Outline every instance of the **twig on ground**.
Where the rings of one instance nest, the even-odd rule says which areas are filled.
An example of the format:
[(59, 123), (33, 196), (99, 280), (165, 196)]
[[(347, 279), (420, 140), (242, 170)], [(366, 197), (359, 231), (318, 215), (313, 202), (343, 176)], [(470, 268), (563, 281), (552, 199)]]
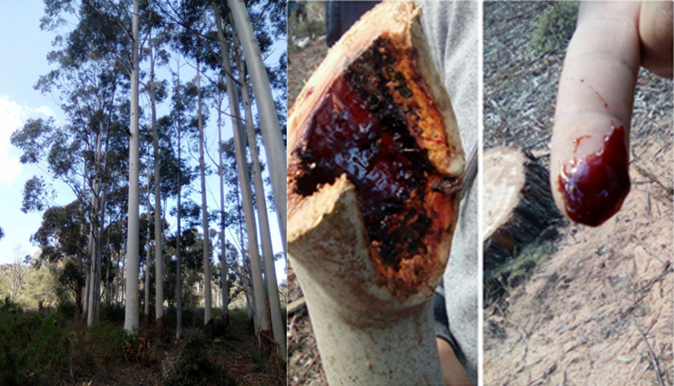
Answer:
[(300, 297), (300, 298), (290, 303), (287, 308), (287, 315), (291, 315), (298, 312), (302, 310), (306, 307), (306, 303), (304, 297)]
[(654, 352), (644, 333), (637, 322), (633, 314), (632, 317), (632, 321), (642, 337), (647, 347), (652, 363), (654, 370), (656, 373), (660, 386), (665, 386), (660, 370), (657, 357)]
[(302, 384), (302, 382), (309, 371), (313, 366), (317, 358), (320, 357), (320, 352), (317, 351), (316, 355), (313, 357), (307, 367), (301, 375), (297, 382), (297, 384)]

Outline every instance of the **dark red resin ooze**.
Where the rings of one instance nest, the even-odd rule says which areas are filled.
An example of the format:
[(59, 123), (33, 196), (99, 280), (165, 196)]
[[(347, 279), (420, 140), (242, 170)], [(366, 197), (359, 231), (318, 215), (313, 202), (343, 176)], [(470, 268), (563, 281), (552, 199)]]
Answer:
[[(406, 202), (416, 189), (419, 197), (423, 197), (423, 191), (428, 173), (432, 168), (426, 157), (425, 150), (421, 150), (408, 130), (403, 117), (390, 100), (389, 109), (372, 109), (372, 102), (367, 102), (344, 78), (340, 78), (333, 85), (323, 105), (315, 115), (305, 151), (300, 154), (304, 172), (296, 181), (296, 192), (302, 195), (309, 195), (316, 191), (320, 185), (333, 182), (336, 178), (345, 173), (358, 192), (360, 207), (371, 241), (377, 248), (384, 264), (398, 267), (398, 256), (423, 253), (422, 236), (432, 221)], [(401, 247), (408, 252), (403, 254), (398, 253)]]
[[(621, 207), (623, 202), (630, 190), (629, 161), (626, 132), (623, 127), (613, 128), (604, 138), (604, 147), (599, 152), (592, 154), (581, 160), (574, 159), (571, 163), (562, 166), (559, 178), (559, 189), (563, 196), (567, 213), (573, 221), (590, 226), (599, 226), (615, 214)], [(580, 139), (575, 142), (576, 148)]]

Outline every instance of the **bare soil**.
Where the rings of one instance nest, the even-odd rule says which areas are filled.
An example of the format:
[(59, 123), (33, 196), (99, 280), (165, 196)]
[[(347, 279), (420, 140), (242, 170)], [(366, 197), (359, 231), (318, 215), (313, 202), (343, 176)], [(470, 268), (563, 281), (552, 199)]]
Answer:
[(308, 42), (308, 45), (303, 48), (294, 47), (289, 54), (288, 79), (288, 105), (291, 106), (301, 91), (305, 83), (321, 63), (327, 54), (328, 49), (324, 39), (319, 38)]
[[(674, 254), (672, 220), (673, 213), (672, 192), (674, 153), (672, 146), (672, 83), (642, 70), (638, 83), (631, 136), (631, 168), (632, 190), (619, 214), (597, 229), (565, 223), (558, 228), (559, 238), (548, 241), (550, 247), (540, 249), (543, 255), (526, 280), (513, 288), (505, 288), (506, 294), (500, 301), (490, 302), (484, 311), (484, 385), (672, 385), (674, 325), (672, 258)], [(563, 47), (537, 55), (530, 51), (528, 38), (534, 31), (537, 18), (551, 3), (485, 3), (484, 34), (484, 136), (485, 146), (509, 145), (533, 150), (547, 164), (557, 84), (564, 55)]]

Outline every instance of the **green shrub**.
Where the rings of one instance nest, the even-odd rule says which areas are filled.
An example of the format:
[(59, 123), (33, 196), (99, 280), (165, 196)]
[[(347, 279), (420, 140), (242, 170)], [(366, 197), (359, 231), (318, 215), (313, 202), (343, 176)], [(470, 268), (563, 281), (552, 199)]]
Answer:
[(579, 4), (575, 1), (571, 2), (565, 1), (552, 3), (539, 17), (536, 23), (535, 30), (530, 39), (530, 47), (535, 54), (539, 54), (549, 50), (564, 50), (569, 42), (575, 28)]
[(229, 310), (230, 321), (229, 328), (230, 330), (243, 331), (248, 331), (253, 334), (254, 330), (254, 324), (252, 318), (249, 318), (245, 308), (235, 308)]
[(69, 349), (67, 329), (53, 316), (46, 316), (36, 312), (20, 313), (13, 313), (3, 309), (0, 313), (0, 376), (1, 384), (41, 384), (51, 377), (64, 371), (68, 365), (68, 353)]
[(110, 305), (101, 304), (100, 313), (100, 319), (112, 322), (119, 324), (123, 324), (125, 319), (125, 309), (123, 305), (114, 303)]
[(77, 313), (77, 308), (75, 304), (71, 301), (63, 301), (58, 304), (56, 309), (56, 313), (60, 318), (65, 319), (74, 319)]

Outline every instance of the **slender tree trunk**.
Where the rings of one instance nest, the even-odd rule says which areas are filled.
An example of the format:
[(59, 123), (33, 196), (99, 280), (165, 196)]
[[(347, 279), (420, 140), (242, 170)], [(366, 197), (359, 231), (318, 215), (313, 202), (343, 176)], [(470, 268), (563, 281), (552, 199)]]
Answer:
[(120, 284), (122, 279), (121, 274), (120, 263), (123, 257), (123, 253), (121, 249), (118, 253), (116, 264), (116, 277), (115, 290), (114, 299), (115, 303), (120, 304), (121, 304), (120, 289)]
[(82, 315), (84, 318), (85, 321), (88, 314), (89, 306), (88, 300), (89, 298), (90, 278), (90, 269), (91, 268), (87, 267), (85, 275), (85, 290), (83, 298), (83, 313)]
[(83, 311), (82, 297), (82, 293), (84, 289), (84, 286), (78, 286), (76, 290), (76, 306), (78, 315), (81, 315)]
[[(259, 227), (263, 250), (264, 267), (274, 338), (278, 344), (278, 352), (285, 360), (287, 354), (286, 350), (285, 325), (281, 312), (281, 308), (278, 290), (268, 216), (260, 163), (256, 143), (256, 138), (251, 105), (246, 82), (246, 68), (239, 52), (236, 59), (238, 66), (241, 85), (241, 89), (246, 121), (248, 142), (253, 163), (253, 176), (259, 223)], [(238, 48), (238, 37), (234, 35), (235, 44)]]
[[(253, 88), (261, 125), (261, 129), (269, 167), (275, 205), (281, 233), (282, 240), (286, 240), (286, 219), (286, 150), (282, 139), (282, 135), (268, 77), (266, 71), (253, 30), (248, 12), (242, 0), (227, 0), (233, 20), (233, 25), (242, 43), (246, 61), (250, 72)], [(216, 8), (216, 19), (220, 18)]]
[(213, 326), (212, 313), (211, 290), (211, 277), (209, 251), (209, 233), (205, 175), (204, 149), (205, 145), (204, 140), (204, 132), (202, 122), (202, 100), (200, 82), (200, 61), (197, 59), (197, 83), (198, 107), (199, 150), (200, 150), (199, 160), (200, 164), (202, 205), (203, 229), (203, 254), (204, 276), (204, 306), (205, 310), (204, 321), (204, 330), (208, 339), (213, 339)]
[(160, 165), (158, 138), (156, 103), (156, 98), (154, 84), (155, 79), (154, 64), (154, 47), (150, 48), (150, 85), (149, 89), (150, 93), (152, 117), (153, 140), (154, 162), (154, 182), (155, 208), (154, 212), (155, 250), (155, 308), (156, 326), (160, 331), (164, 331), (164, 312), (163, 305), (164, 301), (163, 286), (163, 281), (164, 277), (163, 272), (162, 241), (162, 232), (163, 224), (161, 214)]
[[(101, 200), (99, 205), (101, 209), (100, 217), (101, 221), (98, 226), (98, 249), (96, 253), (98, 254), (98, 286), (100, 290), (101, 284), (104, 284), (104, 288), (110, 292), (107, 283), (107, 278), (104, 283), (100, 283), (103, 281), (103, 231), (105, 228), (105, 204), (106, 206), (105, 187), (106, 189), (105, 183), (101, 183)], [(101, 304), (102, 297), (100, 294), (97, 300), (96, 311), (96, 319), (98, 319), (98, 315)], [(108, 232), (108, 242), (111, 240)], [(106, 269), (106, 273), (110, 273), (110, 270)], [(106, 298), (109, 296), (106, 294)]]
[[(86, 317), (88, 310), (89, 272), (88, 268), (85, 263), (81, 265), (84, 266), (85, 280), (84, 293), (80, 294), (79, 299), (81, 299), (81, 303), (79, 307), (81, 311), (79, 316)], [(82, 206), (86, 205), (86, 199), (87, 183), (86, 185), (87, 177), (87, 165), (85, 161), (83, 168), (83, 174), (82, 189), (80, 197)], [(83, 220), (80, 229), (80, 233), (84, 233), (86, 228)], [(82, 245), (83, 250), (84, 245)]]
[(150, 307), (150, 291), (149, 287), (150, 283), (149, 271), (151, 264), (151, 245), (149, 237), (151, 233), (150, 220), (151, 207), (150, 200), (150, 170), (148, 166), (147, 173), (147, 192), (146, 196), (147, 212), (147, 224), (146, 228), (147, 234), (146, 243), (146, 260), (144, 272), (144, 310), (145, 324), (149, 323)]
[(106, 263), (107, 267), (106, 268), (106, 276), (105, 287), (107, 292), (106, 293), (106, 301), (107, 305), (111, 305), (112, 303), (112, 292), (111, 279), (110, 270), (111, 272), (113, 258), (112, 253), (110, 253)]
[[(178, 186), (177, 209), (177, 225), (176, 248), (177, 263), (176, 280), (176, 292), (177, 314), (176, 339), (182, 339), (182, 271), (181, 248), (181, 176), (182, 167), (181, 162), (181, 117), (178, 118), (178, 130), (177, 134), (178, 148), (178, 173), (177, 180)], [(180, 69), (179, 58), (178, 61), (178, 68), (177, 86), (178, 98), (180, 101), (182, 97), (180, 94)]]
[(122, 270), (121, 277), (122, 279), (120, 283), (121, 297), (121, 302), (125, 303), (126, 301), (126, 274), (128, 270), (127, 267), (126, 263), (127, 259), (126, 258), (122, 260)]
[(97, 138), (96, 150), (94, 160), (94, 181), (92, 189), (92, 207), (93, 207), (90, 226), (92, 262), (90, 269), (90, 276), (91, 284), (89, 289), (90, 293), (89, 298), (89, 311), (87, 317), (87, 325), (91, 327), (98, 318), (98, 314), (100, 301), (100, 286), (101, 266), (100, 243), (101, 229), (99, 209), (100, 201), (100, 189), (101, 185), (100, 180), (100, 160), (102, 141), (102, 131), (99, 126)]
[(131, 99), (130, 149), (129, 164), (128, 232), (127, 253), (128, 262), (126, 279), (127, 283), (126, 292), (125, 322), (124, 329), (132, 332), (139, 327), (139, 301), (138, 297), (139, 253), (139, 153), (138, 98), (139, 62), (138, 58), (139, 0), (133, 0), (134, 8), (132, 26), (132, 50)]
[(222, 144), (222, 121), (221, 123), (222, 114), (221, 107), (222, 97), (219, 93), (218, 110), (218, 152), (220, 187), (220, 218), (221, 222), (220, 227), (221, 257), (220, 255), (221, 271), (222, 308), (223, 319), (226, 327), (229, 325), (229, 313), (228, 309), (229, 301), (229, 290), (227, 277), (228, 271), (228, 267), (226, 259), (225, 217), (224, 186), (224, 173), (223, 160), (221, 148)]
[[(256, 226), (252, 201), (250, 178), (245, 153), (245, 139), (243, 130), (240, 123), (238, 93), (233, 79), (227, 76), (227, 91), (231, 108), (236, 158), (246, 223), (246, 230), (248, 237), (250, 259), (251, 263), (256, 312), (258, 320), (258, 328), (264, 331), (269, 331), (269, 319), (266, 304), (267, 304), (261, 271), (256, 230)], [(226, 73), (231, 74), (230, 56), (225, 41), (221, 23), (215, 3), (212, 4), (215, 11), (223, 65)]]
[[(242, 225), (242, 220), (240, 210), (241, 204), (238, 189), (236, 192), (237, 204), (237, 212), (238, 216), (239, 232), (238, 231), (242, 258), (241, 274), (239, 279), (245, 295), (247, 308), (246, 308), (248, 317), (254, 320), (255, 331), (257, 332), (257, 319), (254, 312), (254, 299), (252, 302), (249, 293), (252, 293), (252, 287), (250, 277), (250, 265), (249, 265), (244, 246), (243, 230)], [(245, 276), (245, 283), (243, 276)]]

